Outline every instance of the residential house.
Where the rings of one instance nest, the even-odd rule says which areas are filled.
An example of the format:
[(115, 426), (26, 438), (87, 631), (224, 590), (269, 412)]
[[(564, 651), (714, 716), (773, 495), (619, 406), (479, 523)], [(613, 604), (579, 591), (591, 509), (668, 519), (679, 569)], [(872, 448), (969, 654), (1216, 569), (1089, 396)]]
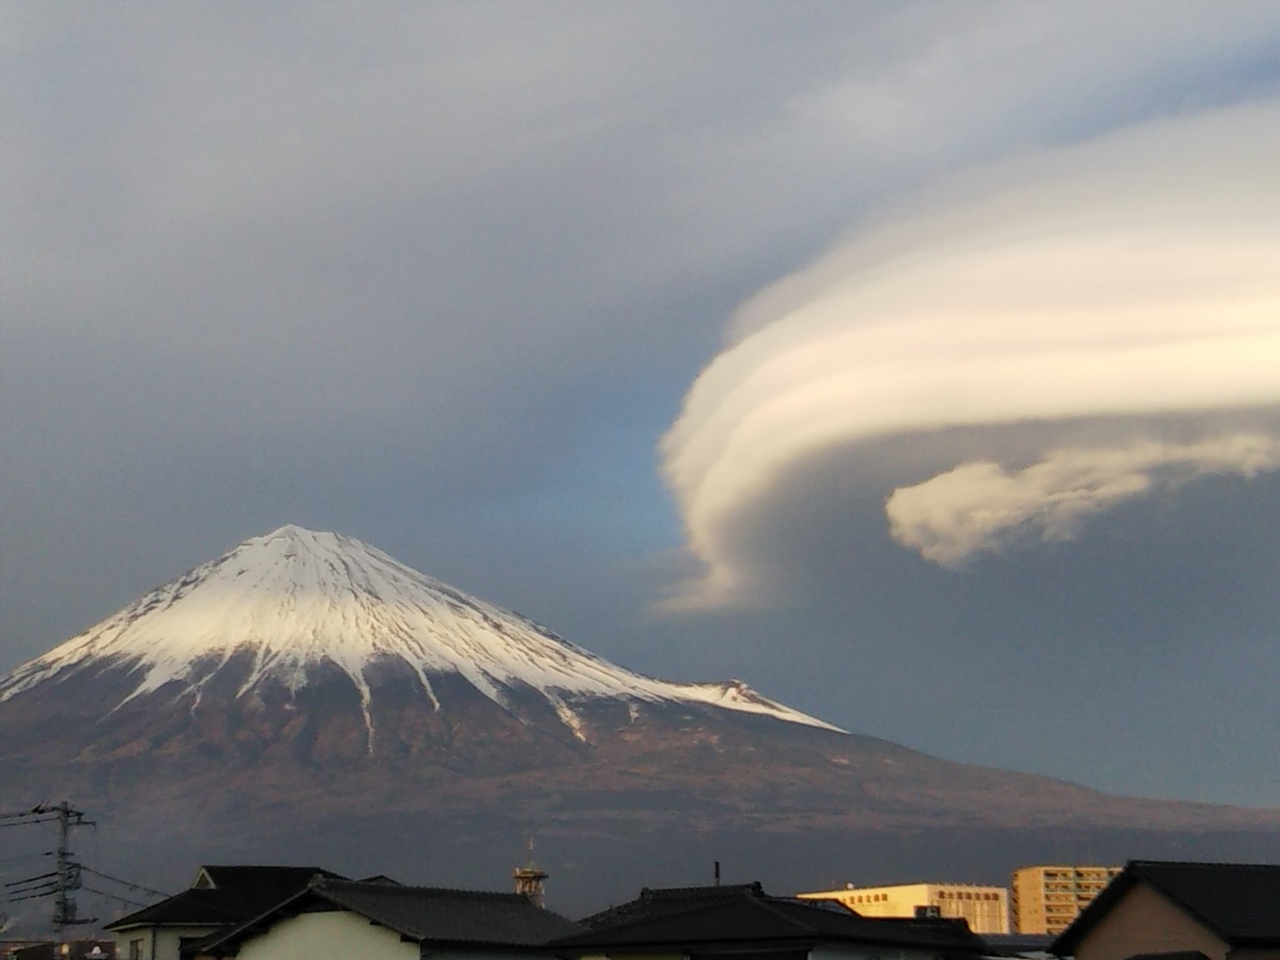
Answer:
[(983, 957), (987, 947), (963, 921), (924, 917), (911, 919), (865, 918), (833, 901), (770, 897), (756, 884), (727, 887), (643, 890), (637, 899), (581, 921), (591, 930), (553, 943), (556, 955), (584, 960), (667, 960), (868, 960), (891, 957), (895, 960), (960, 960)]
[(239, 960), (420, 960), (522, 960), (551, 956), (543, 947), (550, 941), (586, 931), (583, 927), (536, 905), (526, 895), (415, 887), (383, 882), (348, 881), (317, 877), (302, 891), (255, 918), (207, 939), (190, 950), (192, 957), (207, 960), (235, 957)]
[(1139, 955), (1173, 956), (1198, 953), (1208, 960), (1280, 960), (1280, 865), (1132, 861), (1051, 945), (1052, 953), (1082, 960), (1128, 960)]
[(314, 876), (338, 878), (337, 874), (315, 867), (207, 865), (200, 867), (190, 889), (106, 925), (105, 929), (115, 936), (117, 957), (121, 960), (180, 960), (182, 948), (195, 943), (214, 933), (257, 916), (304, 889)]

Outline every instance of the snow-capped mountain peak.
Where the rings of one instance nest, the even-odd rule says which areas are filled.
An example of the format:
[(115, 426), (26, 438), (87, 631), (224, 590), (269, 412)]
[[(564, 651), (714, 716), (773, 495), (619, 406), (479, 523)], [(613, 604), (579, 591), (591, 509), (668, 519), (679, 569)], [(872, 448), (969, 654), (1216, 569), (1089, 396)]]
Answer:
[(146, 594), (130, 606), (0, 680), (0, 702), (47, 680), (107, 665), (126, 665), (137, 683), (124, 702), (172, 684), (193, 691), (198, 702), (203, 685), (234, 656), (251, 653), (252, 667), (239, 690), (241, 696), (269, 678), (295, 691), (307, 685), (315, 667), (334, 665), (359, 689), (371, 740), (369, 667), (391, 660), (408, 665), (436, 710), (442, 706), (431, 678), (458, 674), (489, 699), (506, 706), (511, 689), (533, 688), (550, 702), (565, 724), (576, 730), (573, 711), (566, 699), (623, 697), (633, 702), (681, 701), (770, 716), (780, 720), (835, 730), (839, 729), (763, 697), (739, 681), (713, 684), (672, 683), (633, 673), (572, 644), (530, 620), (477, 599), (403, 565), (380, 550), (350, 537), (289, 525), (245, 541), (231, 551)]

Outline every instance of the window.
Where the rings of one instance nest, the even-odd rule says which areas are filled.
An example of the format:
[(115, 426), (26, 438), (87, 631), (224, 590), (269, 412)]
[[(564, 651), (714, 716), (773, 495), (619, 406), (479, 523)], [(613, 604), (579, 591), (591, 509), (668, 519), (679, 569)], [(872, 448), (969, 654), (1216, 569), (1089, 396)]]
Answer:
[(128, 948), (128, 960), (143, 960), (143, 938), (130, 940)]

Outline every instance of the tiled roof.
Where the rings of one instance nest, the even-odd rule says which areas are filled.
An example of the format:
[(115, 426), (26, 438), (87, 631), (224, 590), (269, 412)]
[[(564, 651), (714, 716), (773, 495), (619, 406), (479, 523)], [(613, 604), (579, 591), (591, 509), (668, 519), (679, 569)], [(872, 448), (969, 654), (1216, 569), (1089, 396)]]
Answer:
[(327, 903), (358, 914), (413, 941), (435, 944), (467, 944), (479, 946), (538, 946), (585, 929), (578, 924), (538, 907), (523, 895), (415, 887), (376, 882), (343, 881), (320, 878), (295, 897), (228, 932), (208, 938), (201, 945), (202, 951), (218, 956), (232, 955), (243, 941), (266, 932), (278, 919), (296, 914), (316, 902)]
[(236, 866), (205, 866), (200, 869), (215, 886), (194, 887), (122, 918), (105, 927), (112, 930), (138, 926), (173, 925), (196, 926), (222, 926), (250, 919), (303, 890), (314, 876), (337, 878), (337, 874), (314, 867)]
[(325, 881), (312, 887), (326, 899), (418, 940), (533, 946), (582, 931), (581, 925), (534, 905), (525, 895), (443, 889)]
[(1259, 937), (1280, 941), (1280, 865), (1136, 862), (1132, 866), (1138, 876), (1180, 904), (1218, 933), (1234, 941), (1248, 941)]
[(994, 933), (982, 933), (982, 938), (988, 946), (990, 955), (1016, 957), (1033, 952), (1047, 953), (1054, 937), (1049, 934), (1017, 933), (998, 934)]
[(705, 896), (658, 898), (645, 896), (632, 919), (596, 927), (589, 932), (557, 941), (555, 947), (570, 950), (605, 948), (653, 949), (721, 946), (766, 941), (778, 946), (835, 942), (869, 944), (901, 948), (914, 947), (946, 950), (952, 954), (980, 956), (985, 946), (962, 922), (943, 920), (898, 920), (862, 917), (834, 903), (778, 898), (766, 896), (758, 887), (732, 896)]
[(581, 924), (593, 930), (608, 928), (632, 922), (668, 916), (711, 904), (738, 900), (746, 896), (765, 896), (759, 881), (749, 884), (706, 887), (643, 888), (638, 898), (610, 908), (580, 920)]
[(247, 902), (259, 903), (265, 900), (277, 902), (305, 887), (313, 877), (318, 876), (343, 879), (340, 875), (316, 866), (234, 865), (203, 865), (200, 872), (211, 880), (216, 889), (235, 892)]
[(1132, 861), (1054, 942), (1052, 949), (1057, 954), (1072, 953), (1087, 933), (1136, 885), (1144, 883), (1159, 892), (1213, 933), (1233, 947), (1254, 946), (1280, 946), (1280, 864), (1242, 864), (1152, 861)]

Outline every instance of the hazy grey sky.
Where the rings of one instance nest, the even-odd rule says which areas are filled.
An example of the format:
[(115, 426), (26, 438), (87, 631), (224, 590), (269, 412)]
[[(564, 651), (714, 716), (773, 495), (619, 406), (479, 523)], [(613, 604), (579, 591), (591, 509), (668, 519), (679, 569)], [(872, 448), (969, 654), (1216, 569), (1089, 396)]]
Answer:
[(10, 3), (0, 5), (0, 669), (12, 669), (186, 569), (287, 521), (352, 534), (435, 576), (526, 614), (624, 665), (677, 679), (742, 678), (766, 693), (844, 726), (954, 758), (1048, 773), (1119, 792), (1280, 805), (1280, 184), (1280, 4), (692, 3)]

